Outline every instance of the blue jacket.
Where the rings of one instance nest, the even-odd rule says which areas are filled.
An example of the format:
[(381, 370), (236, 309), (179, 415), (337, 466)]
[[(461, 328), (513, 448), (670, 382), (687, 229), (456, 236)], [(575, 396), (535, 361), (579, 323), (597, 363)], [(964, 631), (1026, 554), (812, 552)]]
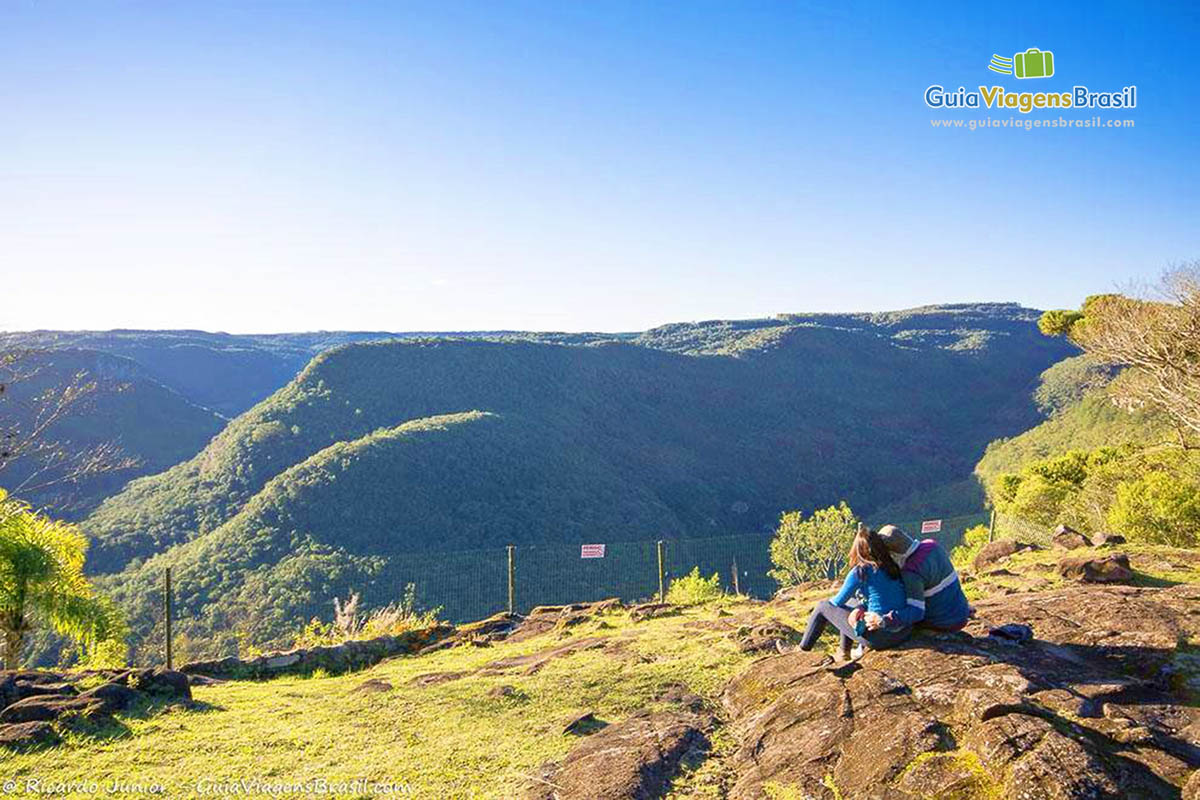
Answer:
[(922, 623), (931, 627), (946, 630), (957, 630), (965, 626), (971, 611), (955, 570), (944, 548), (934, 540), (928, 539), (912, 545), (907, 552), (895, 554), (894, 559), (901, 564), (907, 596), (904, 608), (897, 613), (897, 620), (907, 624)]
[(889, 577), (885, 572), (869, 564), (850, 569), (841, 588), (830, 602), (846, 609), (850, 598), (856, 596), (864, 601), (866, 609), (883, 616), (893, 612), (899, 613), (906, 607), (906, 591), (903, 581)]

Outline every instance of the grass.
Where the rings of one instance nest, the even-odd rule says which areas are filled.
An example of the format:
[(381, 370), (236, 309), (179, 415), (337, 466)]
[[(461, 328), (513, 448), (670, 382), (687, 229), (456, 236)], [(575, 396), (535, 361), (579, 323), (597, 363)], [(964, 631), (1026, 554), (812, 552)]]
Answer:
[[(235, 682), (193, 689), (204, 710), (173, 708), (152, 715), (123, 717), (106, 729), (69, 733), (63, 746), (3, 757), (3, 776), (47, 782), (110, 781), (163, 785), (167, 796), (191, 796), (213, 783), (243, 779), (291, 785), (313, 781), (346, 782), (354, 780), (407, 785), (411, 797), (511, 798), (544, 761), (561, 759), (576, 740), (562, 733), (562, 724), (575, 713), (592, 709), (601, 720), (617, 721), (642, 708), (655, 706), (655, 699), (666, 685), (682, 682), (701, 695), (715, 699), (727, 681), (749, 661), (722, 633), (681, 629), (689, 620), (713, 618), (714, 607), (695, 607), (679, 615), (632, 624), (623, 612), (575, 627), (562, 637), (550, 635), (487, 647), (461, 647), (424, 656), (391, 660), (366, 671), (335, 677), (288, 677), (265, 682)], [(624, 643), (616, 651), (589, 650), (551, 661), (537, 674), (474, 675), (424, 688), (407, 685), (416, 676), (434, 672), (475, 670), (494, 660), (548, 649), (584, 636), (605, 636)], [(392, 691), (370, 694), (353, 691), (367, 679), (382, 679), (394, 685)], [(491, 698), (489, 691), (504, 684), (517, 689), (510, 697)], [(349, 784), (331, 796), (367, 796)]]
[[(369, 792), (354, 780), (409, 787), (407, 796), (450, 798), (512, 798), (544, 762), (560, 760), (578, 740), (561, 732), (568, 718), (587, 710), (606, 722), (618, 722), (638, 710), (663, 707), (655, 700), (669, 684), (681, 684), (715, 702), (729, 680), (758, 656), (743, 655), (727, 633), (685, 625), (752, 612), (757, 621), (776, 620), (801, 629), (814, 601), (829, 596), (832, 588), (818, 585), (786, 603), (756, 604), (729, 596), (681, 610), (680, 614), (634, 623), (621, 611), (520, 642), (503, 642), (488, 647), (464, 646), (419, 657), (396, 658), (365, 671), (337, 676), (322, 674), (194, 687), (195, 707), (159, 706), (138, 709), (106, 725), (68, 730), (61, 746), (20, 753), (0, 751), (0, 778), (47, 783), (91, 781), (162, 786), (165, 797), (192, 797), (223, 782), (246, 780), (270, 786), (322, 781), (337, 784), (324, 797), (366, 797)], [(734, 780), (729, 760), (738, 745), (732, 730), (717, 728), (708, 759), (686, 764), (671, 786), (670, 800), (704, 800), (725, 796)], [(1128, 553), (1141, 581), (1163, 583), (1200, 582), (1200, 554), (1160, 547), (1122, 546), (1116, 549)], [(1018, 553), (1002, 565), (1021, 575), (979, 577), (965, 585), (976, 595), (1038, 582), (1050, 589), (1064, 584), (1055, 570), (1063, 551), (1045, 550)], [(584, 637), (605, 637), (614, 646), (577, 652), (551, 661), (537, 673), (480, 674), (476, 671), (492, 661), (549, 650)], [(1181, 642), (1176, 660), (1178, 688), (1200, 695), (1200, 641)], [(457, 680), (422, 687), (409, 684), (417, 676), (441, 672), (473, 672)], [(357, 691), (370, 678), (389, 682), (394, 689), (377, 694)], [(969, 781), (973, 798), (990, 796), (986, 780)], [(776, 785), (770, 789), (781, 800), (800, 789)], [(954, 763), (972, 776), (978, 772), (966, 761)], [(84, 789), (58, 797), (93, 797)], [(491, 694), (499, 686), (514, 687), (506, 696)], [(835, 647), (835, 637), (828, 635), (822, 644)]]
[[(999, 590), (1028, 591), (1033, 583), (1036, 590), (1049, 590), (1072, 584), (1058, 574), (1057, 565), (1068, 551), (1049, 547), (1041, 550), (1023, 550), (984, 569), (1007, 569), (1016, 575), (997, 575), (975, 574), (972, 580), (964, 583), (964, 590), (970, 600), (981, 599)], [(1121, 552), (1128, 555), (1134, 575), (1131, 585), (1147, 587), (1162, 587), (1187, 583), (1200, 583), (1200, 555), (1176, 548), (1154, 545), (1126, 544), (1102, 548), (1095, 552), (1098, 557), (1111, 553)], [(1072, 553), (1081, 554), (1086, 551), (1079, 550)]]

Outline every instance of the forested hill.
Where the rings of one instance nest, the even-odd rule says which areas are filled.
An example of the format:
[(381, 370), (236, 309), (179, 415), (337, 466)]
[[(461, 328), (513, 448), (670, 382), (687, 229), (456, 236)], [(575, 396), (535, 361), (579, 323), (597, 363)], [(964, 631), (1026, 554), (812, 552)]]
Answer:
[(164, 564), (175, 563), (182, 577), (208, 587), (195, 603), (242, 597), (268, 593), (286, 583), (293, 594), (341, 591), (364, 582), (396, 553), (517, 543), (636, 539), (769, 530), (782, 509), (814, 507), (845, 499), (862, 511), (967, 477), (989, 440), (1025, 429), (1041, 418), (1029, 397), (1040, 372), (1069, 352), (1068, 346), (1036, 332), (1036, 312), (1009, 305), (939, 307), (895, 314), (799, 317), (667, 326), (621, 342), (596, 339), (563, 345), (532, 336), (400, 340), (340, 347), (317, 356), (293, 381), (234, 421), (199, 455), (157, 476), (140, 479), (103, 504), (84, 524), (95, 540), (90, 560), (95, 570), (114, 571), (139, 558), (123, 583), (134, 594)]
[[(107, 353), (66, 348), (47, 351), (26, 352), (0, 372), (0, 433), (41, 430), (36, 447), (22, 450), (14, 460), (0, 459), (0, 485), (39, 508), (46, 508), (59, 517), (76, 519), (91, 511), (105, 497), (117, 493), (130, 478), (157, 473), (193, 455), (224, 427), (226, 421), (214, 412), (196, 404), (150, 375), (140, 364), (128, 358)], [(100, 447), (113, 453), (103, 461), (117, 468), (90, 475), (81, 467)], [(76, 398), (64, 402), (64, 391)]]

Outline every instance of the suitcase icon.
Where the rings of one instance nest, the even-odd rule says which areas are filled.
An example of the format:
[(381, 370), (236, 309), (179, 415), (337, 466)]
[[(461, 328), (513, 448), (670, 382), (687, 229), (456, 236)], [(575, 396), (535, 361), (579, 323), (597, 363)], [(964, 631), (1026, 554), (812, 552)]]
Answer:
[(1017, 53), (1014, 57), (1015, 76), (1020, 79), (1052, 77), (1054, 73), (1054, 62), (1053, 53), (1049, 51), (1042, 51), (1037, 48), (1030, 48), (1023, 53)]

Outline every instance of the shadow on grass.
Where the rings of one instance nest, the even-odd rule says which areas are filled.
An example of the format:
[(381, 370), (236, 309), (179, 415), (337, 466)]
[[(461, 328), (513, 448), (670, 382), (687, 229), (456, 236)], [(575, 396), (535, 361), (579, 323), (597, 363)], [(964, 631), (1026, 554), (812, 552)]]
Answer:
[(225, 710), (222, 706), (204, 701), (191, 700), (183, 701), (168, 699), (147, 698), (138, 701), (128, 708), (113, 715), (105, 714), (90, 717), (73, 715), (55, 721), (56, 736), (1, 748), (0, 752), (25, 753), (56, 748), (64, 744), (110, 742), (134, 736), (133, 731), (128, 723), (135, 720), (141, 721), (172, 713), (210, 713)]

